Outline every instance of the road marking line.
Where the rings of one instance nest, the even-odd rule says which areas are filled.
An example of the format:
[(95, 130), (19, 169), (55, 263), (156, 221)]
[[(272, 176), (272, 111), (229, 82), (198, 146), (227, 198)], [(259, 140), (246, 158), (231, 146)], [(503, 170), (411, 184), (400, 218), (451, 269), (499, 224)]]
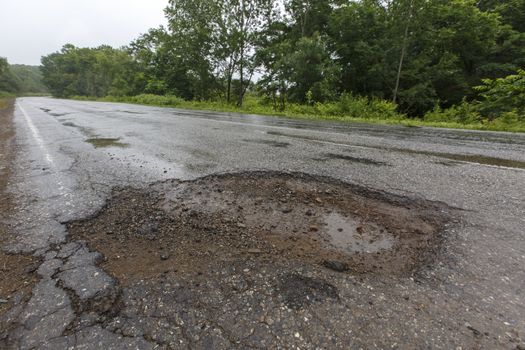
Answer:
[[(48, 164), (50, 168), (54, 168), (53, 177), (55, 178), (59, 194), (66, 197), (70, 195), (71, 190), (65, 186), (62, 180), (53, 158), (47, 147), (44, 142), (37, 128), (25, 110), (17, 100), (16, 105), (22, 113), (28, 125), (32, 135), (38, 144), (39, 147), (43, 153)], [(70, 202), (65, 202), (68, 204)]]
[(39, 147), (43, 152), (45, 156), (46, 160), (49, 164), (51, 166), (55, 169), (55, 166), (53, 158), (49, 152), (38, 130), (34, 124), (32, 120), (24, 109), (19, 102), (17, 102), (17, 106), (20, 110), (24, 116), (27, 124), (28, 125), (33, 137), (37, 142)]

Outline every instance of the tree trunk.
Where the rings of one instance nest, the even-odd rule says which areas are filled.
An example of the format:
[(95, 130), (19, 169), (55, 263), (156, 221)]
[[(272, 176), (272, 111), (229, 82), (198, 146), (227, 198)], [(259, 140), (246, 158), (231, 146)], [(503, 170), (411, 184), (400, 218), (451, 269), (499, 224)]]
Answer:
[(400, 80), (407, 47), (408, 39), (408, 35), (410, 23), (412, 15), (412, 10), (413, 0), (410, 0), (409, 5), (409, 9), (408, 16), (405, 27), (400, 58), (398, 68), (396, 79), (396, 82), (393, 94), (393, 98), (392, 100), (394, 104), (397, 102), (397, 97), (399, 90)]
[(231, 100), (231, 91), (232, 73), (232, 60), (230, 57), (230, 61), (228, 66), (227, 75), (227, 103), (229, 104)]

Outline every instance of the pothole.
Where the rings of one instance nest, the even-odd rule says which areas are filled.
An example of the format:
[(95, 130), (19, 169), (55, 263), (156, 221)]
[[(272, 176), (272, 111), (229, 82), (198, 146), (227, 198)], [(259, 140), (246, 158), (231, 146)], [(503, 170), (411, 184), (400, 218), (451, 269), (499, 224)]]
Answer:
[(216, 175), (186, 182), (171, 181), (155, 184), (144, 190), (130, 189), (118, 189), (105, 208), (94, 218), (70, 223), (67, 227), (73, 239), (86, 239), (91, 246), (106, 257), (102, 267), (119, 279), (124, 285), (139, 280), (172, 273), (180, 277), (205, 275), (207, 271), (249, 260), (264, 265), (305, 265), (321, 269), (327, 268), (354, 274), (378, 274), (399, 275), (408, 273), (432, 261), (440, 249), (444, 230), (451, 211), (445, 204), (384, 193), (322, 177), (315, 177), (302, 174), (287, 174), (267, 172)]

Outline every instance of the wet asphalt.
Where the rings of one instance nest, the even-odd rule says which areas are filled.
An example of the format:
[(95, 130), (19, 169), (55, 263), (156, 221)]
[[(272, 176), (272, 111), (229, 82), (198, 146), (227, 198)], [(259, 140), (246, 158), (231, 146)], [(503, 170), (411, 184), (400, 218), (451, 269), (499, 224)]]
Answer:
[[(9, 190), (17, 207), (6, 217), (14, 235), (4, 249), (13, 253), (30, 253), (42, 257), (44, 262), (38, 271), (40, 279), (28, 304), (18, 304), (2, 321), (11, 324), (6, 344), (13, 348), (163, 348), (146, 336), (125, 337), (88, 320), (94, 315), (78, 315), (72, 304), (72, 297), (87, 300), (112, 292), (113, 279), (95, 264), (98, 253), (89, 251), (82, 242), (67, 242), (65, 222), (90, 216), (102, 208), (115, 186), (146, 187), (153, 182), (170, 179), (189, 180), (215, 173), (267, 170), (305, 173), (331, 177), (379, 191), (442, 202), (462, 213), (451, 229), (441, 255), (422, 277), (400, 277), (388, 283), (373, 278), (358, 283), (350, 277), (344, 291), (367, 296), (370, 312), (355, 314), (351, 325), (361, 325), (348, 331), (353, 342), (347, 348), (485, 348), (520, 349), (525, 346), (525, 212), (525, 134), (499, 133), (322, 122), (109, 103), (83, 102), (44, 98), (19, 98), (15, 109), (16, 153)], [(318, 339), (299, 336), (291, 329), (290, 338), (283, 337), (271, 345), (288, 348), (341, 347), (323, 343)], [(80, 317), (86, 325), (72, 335), (65, 332), (69, 324)], [(227, 343), (216, 348), (237, 346)], [(410, 295), (409, 299), (397, 300), (403, 295)], [(199, 348), (190, 342), (186, 346)]]

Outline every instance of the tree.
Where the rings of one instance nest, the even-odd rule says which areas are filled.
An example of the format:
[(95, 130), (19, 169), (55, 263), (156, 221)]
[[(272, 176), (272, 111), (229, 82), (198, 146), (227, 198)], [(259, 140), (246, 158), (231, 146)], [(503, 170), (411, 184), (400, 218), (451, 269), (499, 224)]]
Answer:
[(6, 58), (0, 57), (0, 92), (5, 92), (9, 93), (14, 94), (21, 92), (21, 87), (20, 89), (21, 82), (19, 78), (11, 72), (10, 66)]
[(218, 18), (220, 8), (217, 2), (210, 0), (195, 1), (191, 0), (170, 0), (169, 6), (165, 10), (168, 21), (168, 34), (166, 48), (167, 50), (162, 57), (168, 61), (163, 62), (167, 71), (171, 65), (176, 70), (180, 68), (184, 70), (185, 74), (175, 74), (169, 73), (172, 79), (181, 76), (189, 85), (188, 96), (182, 96), (191, 99), (207, 99), (213, 96), (218, 84), (214, 75), (214, 53), (215, 49)]
[(42, 58), (42, 65), (41, 69), (44, 82), (54, 96), (61, 97), (66, 97), (75, 95), (101, 97), (109, 95), (132, 95), (140, 92), (144, 85), (142, 77), (139, 73), (137, 64), (125, 49), (115, 49), (108, 46), (101, 46), (97, 48), (78, 48), (67, 43), (59, 52), (53, 53)]

